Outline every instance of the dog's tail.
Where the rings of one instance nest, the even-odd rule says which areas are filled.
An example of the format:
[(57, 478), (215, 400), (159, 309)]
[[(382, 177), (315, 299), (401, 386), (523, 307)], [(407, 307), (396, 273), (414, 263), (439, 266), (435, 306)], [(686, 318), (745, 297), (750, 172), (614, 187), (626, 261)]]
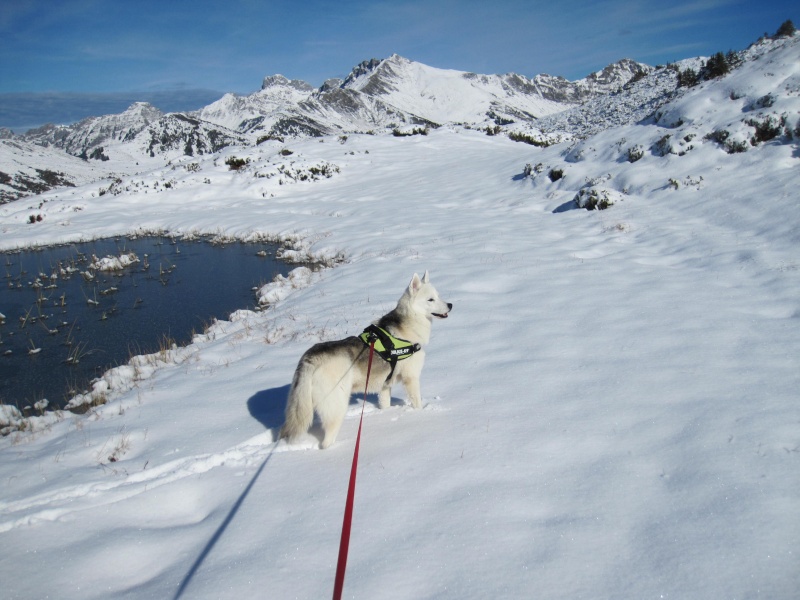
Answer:
[(293, 439), (308, 431), (313, 419), (312, 377), (315, 366), (307, 360), (301, 360), (294, 374), (285, 409), (285, 420), (278, 437)]

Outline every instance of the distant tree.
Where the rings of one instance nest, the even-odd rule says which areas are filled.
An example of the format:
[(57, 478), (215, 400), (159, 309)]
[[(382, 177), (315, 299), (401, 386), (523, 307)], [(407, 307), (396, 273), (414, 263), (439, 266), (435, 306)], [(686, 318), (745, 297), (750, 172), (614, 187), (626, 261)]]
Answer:
[(776, 33), (775, 38), (785, 37), (789, 37), (793, 36), (796, 31), (796, 29), (791, 20), (787, 20), (781, 25)]
[(726, 58), (722, 52), (718, 52), (710, 57), (706, 63), (705, 70), (707, 78), (714, 78), (723, 76), (730, 71), (730, 67)]
[(694, 69), (688, 68), (686, 70), (678, 72), (678, 83), (679, 87), (693, 87), (699, 83), (699, 77), (697, 73)]

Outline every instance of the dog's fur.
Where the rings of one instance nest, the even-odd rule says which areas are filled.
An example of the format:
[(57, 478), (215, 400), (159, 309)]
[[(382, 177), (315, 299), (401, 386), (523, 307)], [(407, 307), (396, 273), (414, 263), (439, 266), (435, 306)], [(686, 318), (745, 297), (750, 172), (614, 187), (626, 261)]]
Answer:
[[(313, 420), (314, 411), (318, 415), (324, 434), (320, 447), (328, 448), (335, 440), (346, 413), (351, 394), (365, 389), (369, 350), (362, 340), (354, 336), (346, 339), (316, 344), (304, 353), (295, 371), (285, 410), (285, 422), (280, 431), (280, 437), (292, 440), (307, 432)], [(422, 279), (416, 273), (395, 308), (374, 323), (396, 337), (425, 346), (430, 339), (432, 318), (446, 318), (453, 305), (441, 300), (426, 271)], [(424, 350), (419, 350), (410, 357), (399, 361), (390, 379), (390, 364), (374, 354), (369, 383), (369, 392), (378, 394), (378, 404), (381, 409), (389, 407), (391, 399), (391, 387), (397, 380), (403, 383), (412, 406), (420, 409), (421, 401), (419, 379), (425, 356)]]

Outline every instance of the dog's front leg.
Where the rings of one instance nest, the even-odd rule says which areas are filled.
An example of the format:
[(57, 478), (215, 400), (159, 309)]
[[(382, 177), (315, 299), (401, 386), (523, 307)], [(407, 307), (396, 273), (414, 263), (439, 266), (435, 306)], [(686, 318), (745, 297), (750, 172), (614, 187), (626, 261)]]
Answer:
[(406, 390), (408, 399), (414, 409), (418, 409), (422, 407), (422, 403), (420, 387), (420, 376), (424, 362), (425, 352), (421, 351), (405, 361), (405, 367), (400, 374), (400, 378)]
[(413, 408), (418, 409), (422, 406), (419, 378), (405, 378), (403, 381), (407, 394), (409, 400)]
[(378, 405), (380, 409), (385, 409), (390, 407), (391, 401), (391, 384), (387, 381), (383, 386), (379, 393), (378, 398)]

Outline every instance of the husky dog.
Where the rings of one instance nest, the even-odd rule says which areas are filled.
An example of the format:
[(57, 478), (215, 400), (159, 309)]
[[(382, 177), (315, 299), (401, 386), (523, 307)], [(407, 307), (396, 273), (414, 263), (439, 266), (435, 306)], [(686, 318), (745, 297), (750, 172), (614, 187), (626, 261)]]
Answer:
[(335, 441), (347, 410), (351, 394), (365, 389), (369, 355), (369, 342), (379, 337), (369, 379), (369, 393), (378, 392), (378, 404), (381, 409), (389, 407), (391, 398), (391, 386), (397, 381), (402, 382), (413, 408), (421, 408), (421, 400), (419, 379), (423, 365), (425, 353), (422, 347), (429, 342), (433, 317), (445, 319), (453, 305), (441, 300), (426, 271), (422, 279), (415, 273), (395, 309), (380, 318), (359, 337), (353, 336), (341, 340), (318, 343), (304, 353), (295, 371), (285, 410), (285, 422), (280, 431), (280, 437), (291, 440), (308, 431), (316, 411), (324, 433), (321, 448), (327, 448)]

